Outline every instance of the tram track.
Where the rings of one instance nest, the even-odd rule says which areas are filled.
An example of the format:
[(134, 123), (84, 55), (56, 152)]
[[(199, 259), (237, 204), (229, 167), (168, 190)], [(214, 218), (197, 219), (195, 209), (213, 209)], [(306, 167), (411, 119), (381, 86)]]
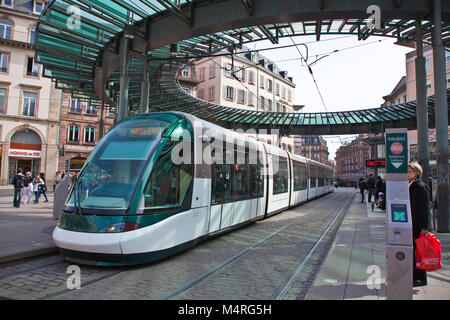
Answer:
[[(249, 246), (212, 268), (174, 290), (160, 299), (163, 300), (173, 299), (181, 295), (212, 276), (216, 273), (239, 259), (249, 253), (254, 249), (260, 246), (270, 239), (278, 235), (291, 226), (299, 222), (304, 216), (300, 216), (277, 230), (272, 232), (267, 236), (253, 243)], [(333, 226), (346, 207), (348, 209), (349, 205), (354, 197), (354, 194), (347, 199), (347, 200), (330, 222), (325, 230), (321, 235), (319, 239), (309, 251), (305, 258), (301, 260), (297, 267), (288, 279), (280, 286), (271, 297), (276, 300), (283, 298), (283, 297), (289, 289), (303, 267), (311, 256), (315, 251), (325, 236)], [(325, 204), (329, 204), (327, 203), (321, 203), (308, 210), (316, 211)]]
[[(68, 290), (66, 282), (70, 275), (65, 271), (70, 264), (66, 261), (53, 261), (53, 259), (61, 259), (60, 256), (43, 258), (38, 262), (18, 266), (18, 270), (6, 272), (0, 265), (0, 299), (87, 299), (101, 299), (119, 296), (126, 299), (230, 299), (234, 294), (225, 291), (217, 296), (210, 291), (199, 294), (203, 287), (218, 289), (210, 285), (209, 280), (218, 282), (230, 280), (223, 278), (225, 273), (231, 277), (246, 278), (242, 272), (249, 263), (259, 266), (270, 265), (270, 261), (263, 261), (260, 257), (273, 252), (272, 246), (279, 246), (282, 250), (292, 247), (303, 247), (300, 251), (295, 253), (295, 264), (289, 260), (290, 268), (285, 270), (276, 265), (279, 278), (283, 277), (282, 281), (264, 292), (271, 294), (263, 299), (283, 299), (287, 296), (292, 298), (292, 293), (286, 295), (299, 275), (303, 276), (305, 267), (314, 255), (321, 243), (341, 220), (355, 194), (336, 192), (304, 204), (298, 208), (294, 208), (259, 222), (204, 242), (200, 245), (182, 253), (159, 262), (134, 267), (120, 268), (102, 268), (90, 266), (82, 266), (82, 279), (81, 290)], [(314, 241), (293, 240), (302, 242), (297, 246), (283, 237), (298, 233), (305, 234), (314, 234)], [(213, 256), (218, 261), (212, 261), (207, 265), (202, 264), (206, 252), (217, 252), (217, 248), (224, 248), (224, 252)], [(185, 267), (172, 280), (168, 275), (166, 269), (176, 270), (181, 267)], [(248, 297), (235, 295), (241, 299), (261, 299), (261, 295)], [(239, 290), (239, 284), (232, 283), (228, 291)], [(8, 291), (8, 283), (19, 288), (12, 288), (19, 293)], [(264, 276), (254, 274), (252, 282)], [(196, 275), (194, 270), (201, 270)], [(255, 292), (260, 292), (256, 287)]]

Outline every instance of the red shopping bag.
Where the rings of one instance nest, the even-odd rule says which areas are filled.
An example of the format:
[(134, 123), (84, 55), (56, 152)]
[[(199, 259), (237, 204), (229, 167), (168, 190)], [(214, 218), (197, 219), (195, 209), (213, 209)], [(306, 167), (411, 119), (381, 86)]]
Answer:
[(436, 238), (434, 234), (430, 233), (426, 235), (421, 233), (418, 239), (415, 239), (416, 245), (415, 255), (416, 261), (416, 268), (428, 271), (432, 271), (437, 270), (442, 268), (441, 259), (441, 246), (440, 241)]

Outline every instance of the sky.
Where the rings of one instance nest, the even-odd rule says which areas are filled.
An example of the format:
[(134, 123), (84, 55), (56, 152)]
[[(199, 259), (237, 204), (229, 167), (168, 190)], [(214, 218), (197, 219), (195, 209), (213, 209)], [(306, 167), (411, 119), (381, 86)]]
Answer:
[[(306, 48), (302, 45), (297, 47), (300, 52), (294, 47), (273, 50), (261, 51), (263, 55), (274, 62), (282, 70), (287, 70), (288, 74), (296, 85), (294, 97), (294, 104), (305, 105), (302, 111), (307, 112), (343, 111), (358, 110), (379, 107), (384, 101), (382, 97), (390, 93), (406, 72), (405, 54), (414, 50), (412, 49), (394, 44), (396, 39), (384, 37), (370, 37), (364, 41), (358, 41), (357, 36), (347, 35), (336, 35), (332, 36), (321, 36), (321, 40), (317, 42), (315, 37), (306, 36), (280, 39), (279, 45), (274, 45), (267, 41), (254, 43), (247, 46), (252, 49), (259, 49), (293, 44), (292, 39), (296, 44), (305, 43), (308, 48), (308, 64), (312, 63), (318, 58), (324, 57), (310, 66), (323, 99), (323, 103), (313, 79), (306, 66), (301, 60), (301, 53), (306, 59)], [(353, 136), (324, 136), (330, 153), (329, 158), (334, 159), (335, 153), (343, 140), (352, 140)]]

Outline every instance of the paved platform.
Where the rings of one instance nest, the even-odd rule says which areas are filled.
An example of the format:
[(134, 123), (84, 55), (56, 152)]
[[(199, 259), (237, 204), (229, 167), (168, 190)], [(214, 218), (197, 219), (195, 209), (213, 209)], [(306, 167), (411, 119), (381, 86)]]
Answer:
[[(371, 210), (370, 204), (360, 202), (360, 197), (356, 195), (337, 233), (332, 246), (306, 298), (308, 300), (386, 300), (385, 273), (386, 229), (386, 213), (378, 209)], [(0, 263), (7, 262), (46, 253), (58, 252), (51, 238), (52, 232), (58, 221), (52, 218), (53, 194), (48, 194), (49, 202), (41, 202), (37, 204), (26, 204), (17, 209), (12, 207), (12, 200), (13, 190), (10, 186), (0, 187)], [(413, 300), (450, 300), (450, 234), (436, 234), (442, 245), (442, 259), (443, 269), (428, 273), (428, 285), (424, 287), (413, 288)], [(369, 277), (380, 280), (369, 282), (372, 286), (366, 284)]]
[(0, 186), (0, 263), (3, 263), (47, 253), (57, 253), (57, 249), (52, 239), (52, 233), (58, 221), (52, 218), (53, 202), (53, 193), (46, 192), (49, 202), (45, 202), (42, 194), (39, 204), (21, 204), (20, 208), (13, 208), (13, 186)]
[[(386, 267), (386, 212), (376, 208), (372, 211), (370, 202), (361, 203), (361, 199), (358, 194), (354, 200), (341, 225), (327, 257), (323, 263), (313, 285), (305, 299), (310, 300), (387, 300), (385, 283)], [(442, 257), (442, 269), (428, 273), (428, 286), (413, 288), (413, 300), (450, 300), (450, 233), (442, 234), (436, 233), (436, 237), (441, 241)]]

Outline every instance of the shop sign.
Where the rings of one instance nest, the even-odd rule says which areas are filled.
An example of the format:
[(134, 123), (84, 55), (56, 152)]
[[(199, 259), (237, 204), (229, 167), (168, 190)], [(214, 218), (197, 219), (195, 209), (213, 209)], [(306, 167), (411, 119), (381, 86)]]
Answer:
[(16, 149), (10, 149), (9, 152), (9, 156), (12, 157), (18, 157), (37, 158), (41, 158), (41, 151), (37, 150)]

